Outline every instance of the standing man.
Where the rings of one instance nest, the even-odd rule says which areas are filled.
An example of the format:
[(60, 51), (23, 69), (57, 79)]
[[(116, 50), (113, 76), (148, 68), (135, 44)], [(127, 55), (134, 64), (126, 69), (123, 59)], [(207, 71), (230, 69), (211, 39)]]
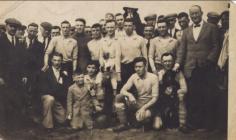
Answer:
[(180, 30), (175, 27), (175, 26), (177, 14), (175, 13), (171, 13), (173, 14), (169, 14), (165, 16), (165, 18), (168, 24), (168, 32), (171, 37), (176, 39), (176, 35), (177, 31), (178, 31)]
[(88, 42), (88, 48), (90, 53), (91, 59), (91, 60), (99, 62), (100, 53), (101, 43), (101, 28), (100, 24), (96, 23), (92, 25), (92, 40)]
[(61, 65), (63, 60), (63, 55), (58, 53), (54, 53), (51, 60), (52, 66), (51, 66), (42, 74), (40, 82), (40, 89), (42, 104), (43, 109), (42, 111), (43, 113), (42, 124), (46, 131), (51, 132), (54, 127), (54, 122), (56, 122), (60, 124), (64, 124), (66, 117), (66, 112), (65, 108), (66, 104), (67, 91), (69, 86), (68, 83), (68, 77), (62, 69)]
[(120, 37), (125, 35), (125, 33), (123, 29), (124, 25), (124, 19), (123, 14), (119, 13), (118, 12), (115, 16), (116, 26), (115, 36), (118, 37)]
[[(0, 98), (1, 106), (0, 119), (1, 127), (8, 128), (16, 128), (22, 125), (23, 116), (24, 102), (23, 103), (24, 99), (23, 85), (25, 85), (27, 81), (27, 77), (25, 77), (25, 69), (24, 65), (23, 65), (25, 61), (23, 45), (25, 44), (21, 44), (18, 39), (15, 35), (17, 30), (21, 25), (20, 21), (14, 18), (9, 18), (5, 20), (6, 26), (6, 33), (2, 35), (1, 39), (0, 48), (0, 87), (1, 93)], [(18, 116), (17, 118), (15, 117)]]
[(182, 33), (183, 35), (183, 30), (187, 28), (189, 25), (190, 20), (188, 14), (184, 12), (180, 12), (182, 13), (179, 13), (177, 17), (178, 19), (179, 26), (181, 27), (181, 31), (180, 29), (176, 34), (176, 37), (178, 41), (181, 41)]
[(156, 37), (150, 41), (150, 46), (149, 53), (148, 58), (149, 56), (149, 62), (153, 73), (158, 74), (158, 73), (163, 67), (162, 63), (161, 62), (161, 56), (165, 53), (171, 53), (175, 55), (176, 54), (176, 50), (178, 46), (178, 41), (175, 39), (169, 36), (167, 31), (168, 27), (167, 26), (167, 22), (164, 20), (160, 21), (158, 21), (157, 26), (159, 34), (159, 35), (160, 36)]
[(106, 33), (107, 33), (105, 25), (106, 22), (105, 19), (101, 19), (99, 22), (100, 26), (101, 24), (102, 33), (102, 37), (105, 37)]
[(184, 30), (181, 42), (178, 50), (177, 51), (177, 57), (175, 66), (173, 70), (178, 70), (179, 66), (183, 66), (184, 74), (185, 75), (189, 91), (187, 95), (187, 107), (188, 115), (187, 115), (189, 123), (188, 122), (189, 127), (196, 129), (212, 129), (214, 124), (214, 111), (215, 94), (213, 84), (215, 65), (219, 48), (219, 43), (217, 27), (202, 20), (203, 13), (201, 7), (197, 5), (193, 5), (189, 10), (190, 17), (193, 23), (193, 25)]
[(61, 34), (61, 28), (58, 26), (53, 26), (51, 32), (51, 36), (52, 38), (58, 36), (62, 35)]
[(116, 37), (115, 36), (115, 24), (116, 26), (115, 20), (111, 20), (106, 22), (106, 26), (107, 34), (101, 41), (100, 54), (99, 60), (101, 67), (102, 67), (107, 71), (111, 72), (111, 82), (113, 90), (113, 94), (116, 95), (117, 91), (117, 82), (120, 81), (121, 77), (120, 64), (120, 43)]
[(46, 51), (51, 40), (51, 34), (52, 24), (48, 22), (42, 22), (40, 25), (40, 30), (42, 37), (40, 40), (41, 43), (43, 43), (44, 49)]
[(89, 36), (88, 36), (84, 33), (84, 29), (86, 25), (86, 23), (85, 19), (81, 18), (77, 18), (75, 21), (75, 25), (76, 31), (75, 35), (72, 37), (76, 40), (77, 40), (78, 51), (77, 68), (83, 71), (84, 73), (86, 70), (87, 64), (90, 60), (91, 57), (87, 46), (87, 43), (91, 40)]
[(133, 60), (137, 57), (141, 57), (141, 56), (147, 59), (147, 50), (144, 38), (134, 33), (134, 29), (135, 27), (132, 19), (126, 19), (124, 22), (124, 30), (126, 34), (127, 35), (119, 39), (120, 44), (121, 56), (120, 55), (121, 63), (121, 75), (122, 85), (124, 85), (127, 81), (130, 76), (134, 73), (133, 62)]
[(71, 24), (67, 21), (63, 21), (61, 24), (62, 34), (61, 36), (55, 37), (52, 39), (45, 53), (44, 60), (44, 64), (43, 71), (47, 71), (46, 70), (49, 66), (48, 62), (50, 54), (51, 55), (54, 51), (63, 55), (62, 68), (64, 70), (67, 72), (69, 77), (72, 78), (72, 75), (75, 70), (76, 70), (77, 66), (78, 49), (77, 45), (77, 41), (71, 37), (70, 36), (70, 30)]

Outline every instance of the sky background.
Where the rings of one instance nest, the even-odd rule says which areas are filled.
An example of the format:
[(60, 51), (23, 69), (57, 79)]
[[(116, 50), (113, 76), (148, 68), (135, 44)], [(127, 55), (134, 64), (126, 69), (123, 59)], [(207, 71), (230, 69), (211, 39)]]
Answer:
[(155, 13), (158, 15), (171, 13), (175, 12), (178, 13), (182, 11), (188, 12), (188, 11), (191, 6), (196, 4), (201, 6), (204, 12), (204, 19), (206, 19), (207, 12), (211, 11), (215, 11), (219, 13), (227, 9), (227, 1), (86, 1), (40, 1), (0, 1), (1, 8), (0, 9), (0, 23), (4, 23), (6, 18), (13, 17), (19, 19), (23, 24), (27, 25), (31, 22), (42, 23), (40, 22), (46, 21), (50, 22), (55, 25), (59, 25), (61, 21), (66, 20), (70, 21), (73, 25), (75, 19), (79, 17), (85, 18), (87, 21), (87, 25), (91, 25), (97, 22), (104, 17), (105, 13), (110, 12), (114, 14), (119, 12), (123, 13), (123, 7), (126, 6), (135, 7), (139, 9), (138, 12), (142, 21), (145, 16), (151, 13)]

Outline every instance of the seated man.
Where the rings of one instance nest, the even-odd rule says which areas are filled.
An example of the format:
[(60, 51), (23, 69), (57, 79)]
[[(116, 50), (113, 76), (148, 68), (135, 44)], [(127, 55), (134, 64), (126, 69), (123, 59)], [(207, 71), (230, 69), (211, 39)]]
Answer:
[[(116, 96), (115, 103), (115, 107), (117, 112), (118, 118), (121, 124), (113, 129), (114, 132), (118, 132), (124, 130), (128, 128), (127, 114), (125, 114), (125, 109), (129, 115), (130, 116), (135, 116), (131, 119), (134, 125), (139, 124), (143, 122), (145, 122), (153, 115), (152, 108), (152, 107), (157, 100), (158, 98), (158, 77), (155, 75), (151, 73), (147, 72), (146, 67), (147, 62), (145, 58), (143, 57), (138, 57), (134, 59), (134, 68), (136, 72), (131, 76), (127, 82), (123, 87), (121, 90), (121, 93)], [(137, 96), (134, 95), (134, 93), (131, 93), (127, 90), (130, 90), (133, 85), (135, 87), (137, 92)], [(153, 120), (158, 121), (159, 121), (158, 116), (156, 120), (156, 118)], [(154, 123), (157, 124), (157, 122)]]
[(43, 106), (43, 114), (42, 125), (49, 131), (51, 131), (54, 126), (54, 117), (57, 122), (61, 124), (65, 122), (66, 114), (66, 112), (64, 108), (65, 107), (67, 91), (68, 87), (69, 79), (68, 75), (66, 75), (64, 71), (61, 71), (61, 66), (63, 58), (62, 54), (56, 53), (54, 53), (51, 60), (52, 66), (49, 67), (42, 75), (40, 80), (41, 84), (40, 88), (42, 104)]
[(180, 71), (176, 72), (172, 71), (175, 62), (173, 54), (169, 53), (164, 53), (161, 58), (163, 69), (158, 72), (159, 81), (160, 85), (160, 94), (159, 99), (156, 106), (160, 113), (162, 121), (163, 121), (163, 127), (172, 129), (177, 127), (180, 126), (180, 130), (184, 131), (186, 118), (185, 104), (184, 103), (183, 98), (187, 91), (187, 88), (185, 79), (183, 73)]

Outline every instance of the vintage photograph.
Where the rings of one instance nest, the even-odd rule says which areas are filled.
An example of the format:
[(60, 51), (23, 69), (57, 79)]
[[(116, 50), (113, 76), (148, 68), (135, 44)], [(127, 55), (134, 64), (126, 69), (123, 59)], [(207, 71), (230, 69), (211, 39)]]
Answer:
[(231, 3), (227, 1), (0, 1), (1, 8), (0, 13), (0, 140), (227, 140), (228, 124), (229, 38), (229, 28)]

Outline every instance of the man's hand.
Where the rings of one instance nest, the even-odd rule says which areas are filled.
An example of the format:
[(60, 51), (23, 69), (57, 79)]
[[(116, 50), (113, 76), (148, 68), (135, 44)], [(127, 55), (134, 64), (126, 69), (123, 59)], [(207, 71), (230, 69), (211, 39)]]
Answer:
[(180, 64), (176, 63), (175, 64), (172, 70), (176, 72), (178, 72), (180, 67)]
[(44, 65), (42, 69), (40, 69), (44, 72), (50, 67), (48, 65)]
[(23, 77), (22, 80), (23, 84), (26, 84), (28, 80), (28, 78), (27, 77)]
[(72, 113), (68, 113), (70, 114), (67, 116), (68, 121), (69, 120), (73, 119), (72, 118)]
[(136, 100), (134, 96), (132, 95), (130, 95), (128, 96), (130, 104), (136, 104)]
[(5, 85), (5, 83), (4, 79), (0, 77), (0, 86)]
[(136, 119), (139, 121), (141, 121), (145, 119), (146, 109), (142, 107), (142, 108), (139, 109), (136, 113)]

